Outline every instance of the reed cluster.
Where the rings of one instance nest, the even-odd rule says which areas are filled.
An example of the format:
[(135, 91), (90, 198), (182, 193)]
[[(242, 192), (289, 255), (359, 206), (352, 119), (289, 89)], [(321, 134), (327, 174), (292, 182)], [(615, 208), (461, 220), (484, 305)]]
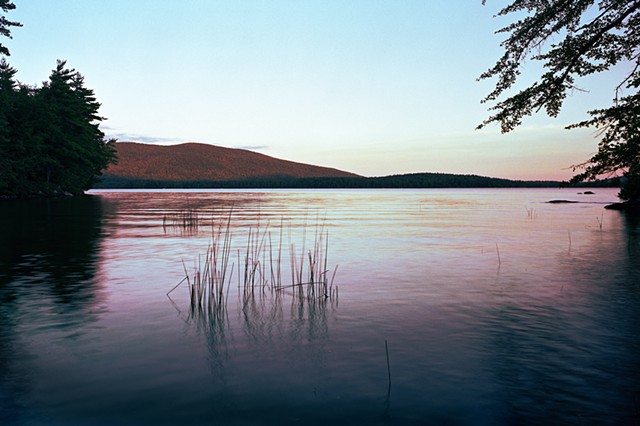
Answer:
[(168, 229), (172, 229), (179, 228), (179, 229), (191, 232), (197, 232), (199, 225), (199, 215), (197, 210), (193, 208), (187, 208), (171, 214), (164, 215), (162, 224), (164, 232), (166, 233)]
[[(333, 285), (338, 266), (334, 268), (332, 273), (328, 266), (328, 261), (329, 241), (328, 232), (324, 228), (324, 224), (317, 223), (315, 227), (314, 240), (312, 248), (307, 250), (305, 246), (306, 238), (306, 227), (305, 227), (299, 254), (294, 243), (290, 241), (289, 250), (291, 270), (291, 283), (289, 287), (294, 288), (294, 295), (301, 299), (313, 300), (338, 298), (338, 287)], [(276, 288), (280, 291), (287, 287), (280, 287)], [(329, 273), (331, 273), (331, 279), (329, 279)]]
[(532, 208), (527, 208), (525, 205), (525, 208), (527, 212), (527, 217), (532, 220), (536, 218), (537, 218), (537, 212)]
[[(314, 239), (310, 247), (306, 246), (307, 228), (305, 223), (301, 240), (297, 246), (292, 237), (290, 228), (286, 246), (284, 235), (285, 223), (282, 219), (275, 232), (268, 222), (264, 223), (259, 219), (256, 225), (247, 228), (244, 243), (239, 246), (234, 246), (232, 228), (237, 232), (243, 232), (241, 227), (232, 226), (232, 212), (225, 221), (217, 226), (212, 221), (212, 237), (204, 257), (199, 255), (191, 273), (183, 262), (185, 277), (189, 291), (191, 314), (205, 317), (212, 321), (221, 321), (226, 317), (228, 295), (235, 266), (238, 265), (237, 286), (244, 307), (258, 295), (262, 296), (269, 295), (277, 299), (285, 292), (292, 294), (293, 300), (300, 304), (314, 304), (329, 300), (338, 302), (338, 288), (334, 283), (337, 266), (330, 271), (328, 262), (329, 242), (328, 233), (323, 222), (318, 221), (314, 228)], [(286, 266), (290, 269), (290, 282), (284, 282)], [(234, 263), (231, 253), (236, 253), (237, 257)], [(288, 257), (284, 251), (284, 247), (288, 247)]]
[(183, 266), (185, 273), (185, 279), (189, 290), (190, 300), (190, 314), (210, 319), (220, 321), (226, 316), (226, 303), (234, 268), (234, 264), (229, 265), (231, 249), (230, 216), (226, 223), (213, 228), (211, 241), (203, 258), (200, 255), (191, 275), (183, 261)]

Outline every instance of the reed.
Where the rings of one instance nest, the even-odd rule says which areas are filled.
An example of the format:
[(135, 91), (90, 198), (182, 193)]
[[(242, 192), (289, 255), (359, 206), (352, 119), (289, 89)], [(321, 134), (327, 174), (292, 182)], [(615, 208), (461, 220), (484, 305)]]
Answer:
[(180, 229), (184, 231), (197, 232), (200, 220), (198, 211), (193, 208), (187, 208), (174, 213), (163, 216), (162, 226), (165, 233), (169, 230), (174, 229)]
[[(181, 283), (186, 281), (190, 299), (190, 311), (192, 315), (203, 315), (211, 321), (221, 321), (226, 316), (228, 295), (235, 264), (238, 263), (238, 292), (244, 307), (255, 298), (258, 292), (262, 297), (268, 294), (278, 299), (283, 292), (291, 288), (293, 295), (293, 303), (314, 305), (326, 299), (338, 301), (338, 287), (334, 285), (337, 266), (331, 272), (328, 261), (329, 243), (328, 233), (323, 222), (318, 221), (315, 227), (313, 244), (306, 250), (307, 225), (305, 221), (300, 247), (303, 249), (298, 253), (289, 228), (289, 259), (291, 271), (291, 283), (284, 285), (282, 277), (284, 218), (274, 238), (269, 222), (263, 223), (259, 217), (257, 224), (247, 229), (245, 243), (237, 247), (232, 244), (232, 212), (230, 212), (225, 221), (217, 225), (212, 221), (212, 237), (204, 257), (199, 254), (191, 273), (183, 262), (185, 277)], [(231, 252), (237, 253), (237, 261), (232, 263)], [(181, 284), (179, 283), (167, 295)]]
[(387, 395), (390, 395), (391, 389), (391, 373), (389, 357), (389, 353), (387, 340), (385, 340), (385, 344), (386, 358), (387, 363), (388, 381), (388, 390)]
[(533, 208), (529, 208), (525, 206), (525, 208), (527, 212), (527, 217), (531, 220), (535, 219), (537, 216), (537, 214)]
[[(255, 292), (257, 287), (262, 292), (272, 288), (274, 284), (273, 279), (274, 274), (273, 257), (273, 249), (271, 235), (269, 228), (269, 222), (263, 227), (260, 218), (259, 219), (256, 226), (248, 229), (246, 246), (244, 248), (244, 272), (243, 277), (238, 286), (242, 287), (245, 297)], [(271, 282), (266, 272), (271, 270)], [(240, 259), (240, 249), (238, 249), (238, 255)], [(268, 251), (269, 263), (267, 260), (267, 249)]]
[(190, 312), (192, 316), (203, 316), (213, 321), (223, 319), (226, 315), (226, 304), (235, 263), (230, 265), (231, 242), (232, 236), (230, 229), (231, 221), (231, 214), (225, 224), (222, 223), (212, 231), (212, 236), (203, 260), (200, 254), (191, 274), (190, 274), (183, 260), (183, 266), (190, 298)]
[(328, 267), (328, 261), (329, 243), (328, 232), (324, 228), (324, 222), (317, 221), (315, 228), (313, 245), (311, 249), (305, 251), (306, 243), (306, 224), (304, 229), (300, 253), (297, 252), (295, 243), (290, 243), (291, 285), (279, 288), (279, 291), (289, 288), (294, 288), (293, 294), (300, 301), (315, 301), (321, 299), (337, 299), (338, 295), (338, 287), (333, 285), (337, 270), (337, 266), (333, 269), (333, 273), (329, 279), (330, 270)]
[(596, 220), (598, 224), (599, 230), (602, 231), (603, 231), (603, 227), (604, 219), (603, 220), (604, 213), (602, 213), (600, 217), (596, 216)]
[(274, 289), (276, 290), (282, 287), (282, 274), (281, 270), (282, 254), (282, 237), (284, 220), (282, 218), (280, 225), (279, 231), (279, 235), (277, 253), (277, 257), (274, 259), (273, 245), (270, 232), (268, 235), (269, 241), (269, 262), (271, 277), (271, 282)]

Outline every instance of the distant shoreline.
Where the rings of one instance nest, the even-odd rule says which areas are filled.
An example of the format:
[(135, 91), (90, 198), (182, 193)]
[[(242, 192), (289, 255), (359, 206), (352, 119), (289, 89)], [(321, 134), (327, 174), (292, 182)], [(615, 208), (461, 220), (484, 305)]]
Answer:
[(570, 185), (566, 182), (554, 181), (525, 181), (486, 177), (474, 175), (462, 175), (439, 173), (416, 173), (412, 174), (394, 175), (379, 177), (320, 177), (308, 178), (272, 177), (214, 181), (208, 180), (162, 180), (127, 178), (107, 175), (92, 189), (206, 189), (311, 189), (315, 188), (330, 189), (363, 189), (370, 188), (374, 189), (395, 188), (399, 189), (438, 188), (544, 188), (565, 187), (569, 186), (582, 188), (589, 187), (619, 187), (619, 182), (615, 179), (603, 181), (591, 182)]

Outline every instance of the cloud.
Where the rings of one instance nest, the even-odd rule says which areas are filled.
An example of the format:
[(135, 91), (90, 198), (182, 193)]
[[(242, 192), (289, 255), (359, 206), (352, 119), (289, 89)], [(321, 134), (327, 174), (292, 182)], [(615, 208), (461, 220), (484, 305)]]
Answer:
[(265, 150), (270, 148), (270, 146), (268, 145), (244, 145), (242, 146), (236, 146), (235, 148), (239, 149), (252, 150)]
[(165, 145), (183, 143), (184, 141), (179, 139), (162, 137), (148, 136), (136, 134), (124, 133), (112, 133), (104, 132), (106, 133), (105, 137), (108, 139), (114, 138), (119, 141), (126, 142), (134, 142), (152, 144), (161, 144)]

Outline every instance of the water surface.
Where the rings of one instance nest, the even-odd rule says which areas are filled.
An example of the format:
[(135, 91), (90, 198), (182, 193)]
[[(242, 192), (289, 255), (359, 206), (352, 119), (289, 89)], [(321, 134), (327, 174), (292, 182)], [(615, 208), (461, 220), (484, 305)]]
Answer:
[[(602, 207), (615, 199), (615, 190), (599, 189), (587, 196), (574, 189), (497, 190), (189, 191), (93, 191), (89, 197), (56, 200), (0, 201), (0, 423), (12, 425), (163, 424), (637, 424), (640, 419), (640, 268), (638, 261), (640, 226), (637, 219)], [(237, 294), (237, 269), (249, 229), (269, 227), (274, 242), (282, 226), (285, 253), (290, 245), (311, 250), (318, 225), (329, 234), (328, 264), (335, 268), (339, 297), (303, 304), (288, 292), (277, 298), (267, 291), (247, 300)], [(190, 271), (207, 249), (213, 230), (232, 214), (234, 276), (222, 321), (205, 321), (190, 313), (187, 287), (183, 284), (166, 295), (185, 276), (183, 262)], [(185, 212), (197, 213), (197, 225), (186, 225), (175, 219)], [(282, 263), (284, 280), (289, 279), (288, 253)], [(572, 204), (548, 204), (553, 198), (580, 201)], [(384, 343), (388, 343), (391, 387)]]

